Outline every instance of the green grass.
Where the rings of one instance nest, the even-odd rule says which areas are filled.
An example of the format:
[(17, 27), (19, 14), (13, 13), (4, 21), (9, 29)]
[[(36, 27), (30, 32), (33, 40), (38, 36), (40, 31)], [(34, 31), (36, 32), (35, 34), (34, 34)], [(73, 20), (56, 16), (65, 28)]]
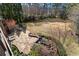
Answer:
[(38, 51), (32, 50), (31, 51), (28, 55), (31, 56), (39, 56), (39, 55)]
[(39, 50), (41, 46), (40, 44), (34, 44), (29, 54), (27, 55), (32, 56), (40, 56)]

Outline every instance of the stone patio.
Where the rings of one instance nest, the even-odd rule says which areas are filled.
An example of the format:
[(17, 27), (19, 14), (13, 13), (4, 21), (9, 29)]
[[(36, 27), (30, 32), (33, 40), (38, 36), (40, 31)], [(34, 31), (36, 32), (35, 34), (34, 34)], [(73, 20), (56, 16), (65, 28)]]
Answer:
[(18, 51), (25, 53), (23, 54), (27, 54), (31, 51), (30, 50), (35, 42), (39, 39), (35, 37), (30, 37), (29, 34), (30, 33), (27, 29), (25, 33), (22, 31), (20, 32), (19, 37), (15, 32), (14, 37), (15, 41), (14, 39), (12, 43), (13, 44), (20, 50)]

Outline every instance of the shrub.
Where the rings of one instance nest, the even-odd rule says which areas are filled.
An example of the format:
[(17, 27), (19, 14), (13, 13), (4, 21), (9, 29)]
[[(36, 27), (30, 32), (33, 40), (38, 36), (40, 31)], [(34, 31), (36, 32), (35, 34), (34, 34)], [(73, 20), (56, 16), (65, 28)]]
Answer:
[(14, 55), (15, 56), (22, 56), (20, 55), (25, 56), (26, 56), (28, 55), (24, 54), (18, 50), (18, 48), (14, 45), (11, 46), (12, 50), (12, 51)]

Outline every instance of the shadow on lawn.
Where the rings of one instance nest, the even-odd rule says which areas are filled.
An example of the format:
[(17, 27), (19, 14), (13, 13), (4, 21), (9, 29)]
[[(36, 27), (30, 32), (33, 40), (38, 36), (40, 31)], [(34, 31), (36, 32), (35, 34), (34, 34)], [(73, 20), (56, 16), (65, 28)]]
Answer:
[(54, 39), (55, 42), (57, 46), (58, 50), (59, 57), (60, 56), (67, 56), (66, 51), (60, 41), (56, 39)]
[(57, 52), (59, 56), (67, 56), (66, 51), (63, 46), (61, 42), (58, 40), (52, 37), (46, 36), (44, 36), (45, 38), (50, 39), (54, 42), (56, 43), (57, 48)]

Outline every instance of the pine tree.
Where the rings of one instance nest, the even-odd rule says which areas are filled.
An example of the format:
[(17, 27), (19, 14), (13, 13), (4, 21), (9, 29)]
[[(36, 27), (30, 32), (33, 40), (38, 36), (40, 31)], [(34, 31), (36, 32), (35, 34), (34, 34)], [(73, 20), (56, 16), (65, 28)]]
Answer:
[(1, 5), (1, 9), (2, 13), (1, 14), (4, 19), (14, 19), (18, 22), (16, 23), (21, 23), (23, 19), (22, 7), (20, 3), (2, 3)]

